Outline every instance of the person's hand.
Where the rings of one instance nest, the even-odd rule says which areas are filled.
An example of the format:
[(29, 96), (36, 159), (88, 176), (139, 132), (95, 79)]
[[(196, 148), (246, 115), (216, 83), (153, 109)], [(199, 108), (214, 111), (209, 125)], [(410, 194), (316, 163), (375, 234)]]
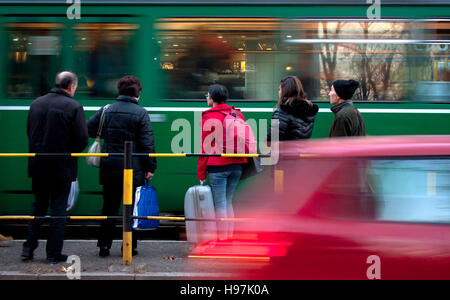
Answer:
[(145, 175), (145, 179), (148, 180), (152, 179), (152, 178), (154, 175), (154, 173), (148, 172), (146, 172)]

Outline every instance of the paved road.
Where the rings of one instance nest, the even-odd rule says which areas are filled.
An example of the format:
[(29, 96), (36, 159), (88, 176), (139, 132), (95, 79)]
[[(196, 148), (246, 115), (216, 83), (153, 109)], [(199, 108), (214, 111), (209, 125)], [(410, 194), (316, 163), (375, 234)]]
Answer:
[[(155, 240), (138, 242), (138, 255), (133, 257), (133, 262), (131, 266), (122, 266), (121, 241), (114, 241), (110, 256), (106, 258), (99, 258), (95, 240), (65, 240), (63, 254), (79, 256), (81, 265), (81, 279), (227, 279), (227, 275), (220, 270), (220, 266), (212, 266), (210, 262), (192, 264), (192, 259), (186, 257), (194, 245), (185, 241), (169, 241)], [(0, 279), (67, 279), (67, 274), (62, 271), (62, 267), (69, 267), (73, 263), (64, 263), (53, 265), (46, 262), (45, 249), (45, 241), (39, 241), (39, 246), (36, 250), (34, 260), (30, 262), (22, 262), (20, 258), (23, 240), (14, 240), (6, 247), (0, 247)]]

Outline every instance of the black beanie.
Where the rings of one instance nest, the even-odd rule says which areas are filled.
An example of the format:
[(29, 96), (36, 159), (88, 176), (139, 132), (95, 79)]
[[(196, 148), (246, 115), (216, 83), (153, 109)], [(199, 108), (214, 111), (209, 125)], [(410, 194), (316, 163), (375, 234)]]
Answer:
[(338, 95), (341, 99), (347, 100), (352, 98), (356, 90), (359, 86), (359, 82), (354, 80), (338, 80), (333, 83), (333, 85), (335, 90)]

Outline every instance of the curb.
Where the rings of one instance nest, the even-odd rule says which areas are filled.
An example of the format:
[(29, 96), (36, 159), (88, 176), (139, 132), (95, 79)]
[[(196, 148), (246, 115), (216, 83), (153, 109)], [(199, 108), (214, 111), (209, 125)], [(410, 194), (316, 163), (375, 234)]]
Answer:
[[(117, 272), (113, 273), (103, 272), (86, 272), (81, 274), (81, 280), (163, 280), (202, 279), (222, 279), (226, 277), (231, 277), (231, 274), (219, 273), (195, 273), (173, 272), (160, 272), (136, 274)], [(11, 271), (0, 271), (0, 280), (71, 280), (64, 274), (51, 273), (39, 274), (34, 274)]]

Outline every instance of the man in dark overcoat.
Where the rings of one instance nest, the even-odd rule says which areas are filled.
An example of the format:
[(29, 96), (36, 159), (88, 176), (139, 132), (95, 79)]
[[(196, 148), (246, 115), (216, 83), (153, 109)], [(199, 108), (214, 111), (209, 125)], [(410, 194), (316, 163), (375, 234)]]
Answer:
[[(77, 76), (71, 72), (64, 71), (56, 75), (55, 86), (49, 93), (34, 100), (30, 107), (27, 124), (27, 131), (30, 153), (79, 153), (88, 145), (88, 134), (83, 107), (72, 98), (77, 88)], [(28, 176), (32, 178), (32, 189), (35, 199), (32, 208), (32, 216), (45, 216), (50, 204), (50, 215), (62, 217), (50, 221), (48, 237), (46, 248), (47, 260), (52, 263), (67, 261), (67, 256), (62, 254), (67, 204), (72, 182), (76, 180), (77, 174), (77, 158), (69, 157), (48, 157), (38, 156), (29, 159)], [(23, 246), (22, 260), (33, 260), (33, 252), (38, 246), (38, 234), (41, 223), (39, 220), (32, 220), (29, 224), (28, 237)]]

